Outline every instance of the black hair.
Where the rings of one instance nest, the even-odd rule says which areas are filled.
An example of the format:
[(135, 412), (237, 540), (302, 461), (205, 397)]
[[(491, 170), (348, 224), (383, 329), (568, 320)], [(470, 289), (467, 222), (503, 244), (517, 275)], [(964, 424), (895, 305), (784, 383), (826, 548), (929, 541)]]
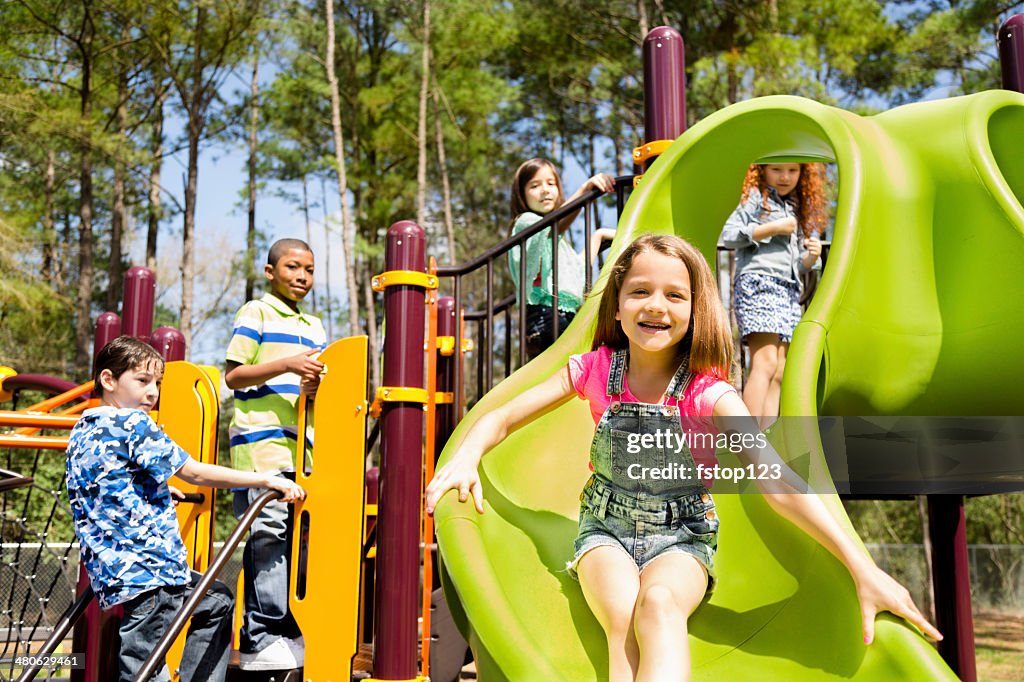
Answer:
[(102, 370), (109, 370), (116, 380), (127, 371), (148, 366), (155, 363), (162, 369), (164, 365), (164, 359), (151, 345), (134, 337), (122, 335), (109, 342), (101, 349), (96, 358), (94, 371), (95, 391), (97, 396), (103, 396), (103, 388), (99, 378)]
[(274, 267), (282, 256), (289, 250), (298, 250), (312, 253), (312, 250), (306, 242), (302, 240), (293, 238), (285, 238), (277, 241), (269, 248), (267, 262), (270, 266)]

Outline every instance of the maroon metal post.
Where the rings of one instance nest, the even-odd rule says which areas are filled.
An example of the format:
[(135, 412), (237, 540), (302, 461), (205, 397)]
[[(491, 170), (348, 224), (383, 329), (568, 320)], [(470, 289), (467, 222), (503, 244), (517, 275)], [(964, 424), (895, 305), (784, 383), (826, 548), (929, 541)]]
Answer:
[[(682, 37), (678, 31), (668, 26), (659, 26), (649, 31), (643, 43), (645, 126), (645, 142), (664, 140), (674, 140), (686, 130), (686, 100), (685, 51)], [(653, 163), (653, 158), (645, 162), (645, 170)]]
[[(373, 678), (381, 680), (411, 680), (417, 677), (417, 622), (419, 603), (420, 550), (419, 546), (420, 486), (424, 429), (423, 403), (410, 401), (384, 401), (381, 414), (381, 466), (378, 517), (374, 663)], [(404, 284), (385, 287), (384, 306), (387, 334), (383, 351), (383, 388), (424, 388), (425, 287)], [(423, 229), (413, 221), (400, 221), (388, 228), (384, 266), (387, 271), (425, 271), (426, 238)]]
[[(71, 670), (70, 678), (72, 682), (103, 682), (117, 678), (117, 656), (112, 655), (116, 643), (114, 638), (124, 612), (120, 604), (106, 611), (101, 610), (98, 602), (94, 600), (87, 607), (85, 613), (74, 627), (72, 639), (74, 651), (83, 653), (85, 668)], [(84, 566), (80, 566), (76, 597), (90, 584)]]
[(1016, 14), (1005, 21), (1000, 27), (997, 33), (997, 41), (1000, 59), (1002, 75), (1002, 88), (1024, 93), (1024, 14)]
[(95, 326), (94, 347), (93, 360), (97, 356), (104, 346), (111, 341), (121, 335), (122, 323), (120, 316), (112, 312), (104, 312), (98, 316)]
[(150, 338), (150, 343), (162, 356), (166, 362), (181, 361), (185, 359), (185, 339), (183, 334), (175, 328), (163, 326), (156, 329)]
[[(459, 349), (453, 348), (452, 355), (438, 355), (436, 366), (436, 378), (435, 389), (437, 393), (453, 393), (453, 403), (438, 403), (435, 408), (435, 451), (433, 455), (436, 461), (455, 427), (456, 401), (454, 375), (454, 367), (459, 355)], [(454, 337), (456, 321), (455, 300), (449, 296), (439, 297), (437, 304), (437, 337)]]
[(965, 518), (962, 495), (928, 495), (929, 531), (933, 551), (932, 576), (935, 597), (937, 626), (945, 638), (938, 643), (938, 652), (963, 682), (977, 682), (976, 670)]
[(151, 336), (153, 319), (155, 294), (155, 277), (154, 272), (143, 266), (134, 266), (125, 273), (124, 290), (124, 299), (122, 307), (123, 334), (138, 338), (147, 339)]

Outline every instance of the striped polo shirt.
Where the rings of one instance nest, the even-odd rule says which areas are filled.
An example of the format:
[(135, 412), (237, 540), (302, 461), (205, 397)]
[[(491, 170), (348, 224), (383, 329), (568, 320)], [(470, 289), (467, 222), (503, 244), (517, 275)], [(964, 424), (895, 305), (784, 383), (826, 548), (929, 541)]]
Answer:
[[(300, 391), (300, 376), (289, 372), (269, 379), (266, 383), (234, 391), (235, 410), (229, 430), (232, 464), (236, 469), (256, 471), (261, 473), (294, 470), (297, 429), (297, 404)], [(294, 310), (272, 293), (267, 293), (260, 299), (247, 302), (236, 314), (232, 336), (226, 354), (226, 361), (251, 365), (263, 364), (326, 346), (326, 335), (320, 319), (313, 315)], [(307, 439), (312, 440), (312, 428), (307, 431)]]

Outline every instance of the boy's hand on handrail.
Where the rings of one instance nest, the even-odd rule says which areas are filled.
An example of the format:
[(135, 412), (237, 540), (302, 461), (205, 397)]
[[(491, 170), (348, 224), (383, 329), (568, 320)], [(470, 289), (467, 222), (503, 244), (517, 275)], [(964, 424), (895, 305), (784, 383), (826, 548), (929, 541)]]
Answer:
[(305, 499), (306, 495), (306, 491), (295, 482), (280, 476), (272, 475), (267, 477), (265, 487), (283, 493), (282, 502), (290, 503)]
[(181, 500), (182, 501), (186, 499), (185, 493), (178, 488), (172, 485), (168, 484), (168, 488), (174, 505), (177, 506)]

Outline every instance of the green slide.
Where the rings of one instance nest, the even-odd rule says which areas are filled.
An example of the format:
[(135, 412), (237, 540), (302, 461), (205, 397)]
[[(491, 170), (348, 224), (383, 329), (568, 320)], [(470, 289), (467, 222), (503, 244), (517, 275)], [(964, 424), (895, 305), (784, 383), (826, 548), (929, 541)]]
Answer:
[[(710, 260), (723, 222), (737, 203), (745, 168), (753, 160), (835, 160), (840, 181), (833, 246), (820, 286), (793, 340), (783, 390), (784, 415), (979, 415), (1024, 413), (1024, 365), (1016, 361), (1024, 324), (1019, 308), (1024, 286), (1019, 270), (1024, 260), (1024, 159), (1017, 149), (1024, 132), (1024, 96), (1002, 90), (912, 105), (867, 118), (795, 97), (769, 97), (737, 104), (712, 115), (681, 136), (651, 168), (626, 206), (610, 258), (642, 232), (676, 233), (692, 241)], [(446, 594), (456, 618), (471, 643), (483, 681), (590, 680), (607, 678), (604, 635), (564, 567), (571, 555), (593, 424), (584, 401), (574, 400), (513, 434), (482, 461), (486, 514), (448, 494), (437, 510), (437, 533), (446, 569)], [(956, 679), (932, 648), (911, 626), (888, 615), (879, 617), (875, 644), (864, 647), (854, 586), (844, 568), (811, 539), (776, 515), (757, 494), (717, 494), (722, 526), (718, 556), (719, 588), (690, 620), (695, 680), (893, 680)], [(553, 348), (489, 392), (459, 425), (442, 461), (482, 414), (563, 367), (569, 354), (588, 351), (598, 305), (594, 294)], [(813, 453), (808, 471), (817, 490), (831, 489), (815, 430), (807, 439)], [(837, 497), (826, 498), (840, 523), (850, 528)], [(594, 289), (602, 290), (608, 267)]]

